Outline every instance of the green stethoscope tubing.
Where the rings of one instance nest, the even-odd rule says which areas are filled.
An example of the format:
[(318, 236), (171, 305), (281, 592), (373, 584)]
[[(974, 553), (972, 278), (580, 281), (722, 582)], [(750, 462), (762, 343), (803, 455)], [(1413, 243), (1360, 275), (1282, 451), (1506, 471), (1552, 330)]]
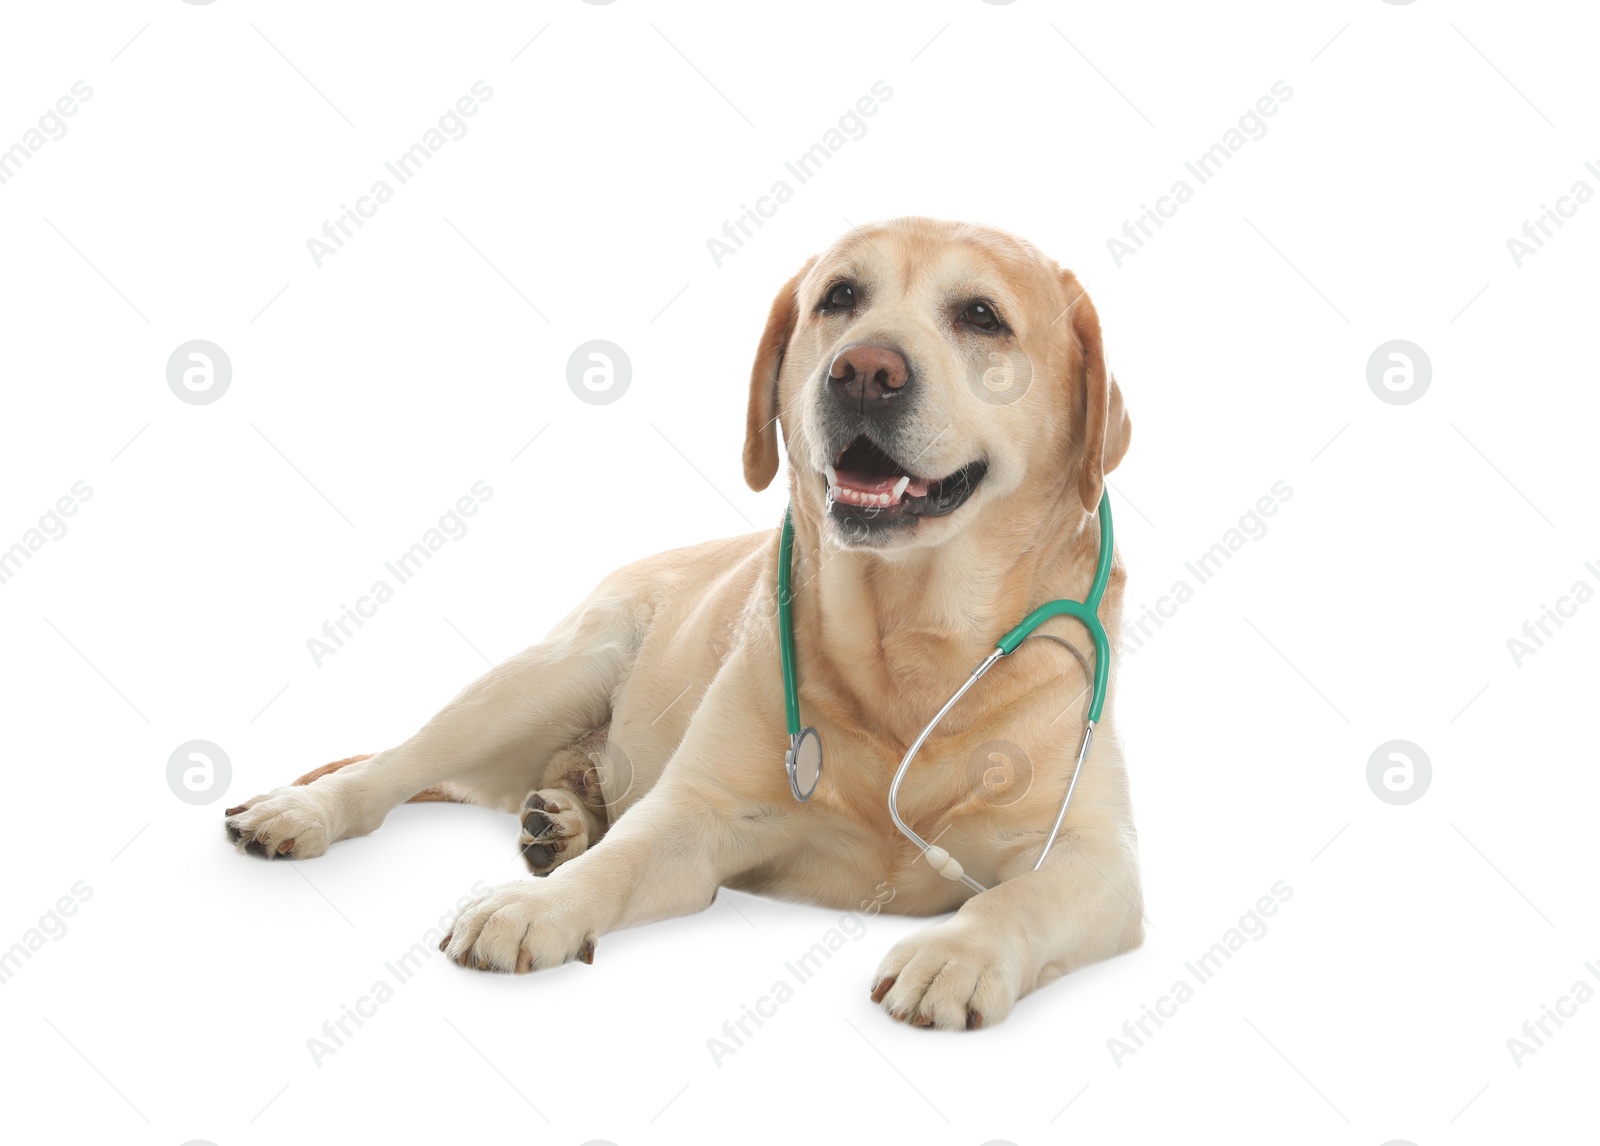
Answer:
[(1015, 628), (999, 640), (997, 647), (1008, 656), (1044, 622), (1057, 616), (1069, 616), (1079, 621), (1089, 633), (1095, 651), (1089, 721), (1096, 722), (1100, 719), (1106, 697), (1109, 677), (1110, 656), (1108, 639), (1098, 615), (1099, 606), (1108, 583), (1113, 559), (1114, 541), (1112, 520), (1108, 497), (1103, 493), (1097, 510), (1100, 528), (1099, 551), (1095, 577), (1083, 603), (1064, 599), (1050, 602), (1034, 610)]
[(786, 507), (780, 543), (778, 591), (778, 619), (780, 638), (780, 653), (784, 686), (787, 730), (792, 740), (801, 733), (796, 664), (793, 635), (791, 575), (794, 534), (791, 509)]
[[(923, 855), (942, 874), (981, 893), (986, 887), (965, 873), (960, 864), (944, 850), (921, 838), (899, 815), (897, 798), (901, 783), (920, 747), (954, 705), (1000, 658), (1010, 655), (1045, 622), (1061, 615), (1075, 619), (1087, 630), (1094, 648), (1090, 704), (1072, 775), (1054, 824), (1033, 867), (1041, 867), (1061, 829), (1106, 700), (1110, 663), (1109, 641), (1098, 611), (1110, 576), (1114, 552), (1114, 530), (1108, 495), (1103, 492), (1098, 506), (1099, 550), (1095, 575), (1083, 602), (1060, 598), (1037, 607), (998, 641), (994, 652), (981, 662), (917, 737), (902, 760), (890, 788), (888, 806), (895, 826), (922, 850)], [(786, 722), (790, 743), (785, 761), (794, 798), (802, 802), (810, 798), (820, 777), (821, 758), (820, 738), (815, 729), (801, 726), (791, 607), (793, 535), (792, 513), (787, 507), (780, 542), (778, 582), (778, 617)], [(816, 763), (809, 771), (809, 785), (802, 791), (800, 760), (808, 742)]]

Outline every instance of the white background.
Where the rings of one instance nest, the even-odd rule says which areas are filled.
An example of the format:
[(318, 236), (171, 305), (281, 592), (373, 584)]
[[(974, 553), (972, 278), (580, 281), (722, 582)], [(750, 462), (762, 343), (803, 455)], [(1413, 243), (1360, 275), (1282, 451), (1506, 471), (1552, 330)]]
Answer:
[[(470, 3), (445, 5), (129, 2), (9, 7), (0, 36), (0, 148), (14, 144), (79, 79), (94, 95), (0, 190), (4, 352), (0, 548), (16, 542), (78, 480), (94, 494), (0, 591), (6, 778), (0, 949), (21, 940), (78, 880), (93, 893), (0, 989), (3, 1119), (43, 1140), (246, 1143), (363, 1140), (715, 1141), (1152, 1142), (1192, 1134), (1259, 1143), (1571, 1141), (1591, 1116), (1600, 1002), (1587, 1003), (1519, 1066), (1506, 1043), (1600, 960), (1594, 876), (1594, 669), (1600, 604), (1589, 603), (1518, 667), (1505, 643), (1600, 561), (1594, 498), (1596, 204), (1588, 204), (1518, 269), (1505, 242), (1600, 160), (1593, 15), (1581, 6), (1434, 2), (1176, 5)], [(1095, 297), (1136, 431), (1112, 490), (1133, 605), (1153, 603), (1278, 480), (1293, 498), (1119, 670), (1118, 718), (1129, 746), (1149, 922), (1143, 949), (1048, 987), (992, 1031), (950, 1036), (895, 1025), (866, 999), (877, 960), (921, 921), (879, 917), (720, 1066), (706, 1046), (838, 917), (726, 891), (706, 914), (602, 938), (596, 963), (520, 978), (465, 973), (436, 957), (320, 1066), (306, 1046), (475, 883), (521, 877), (511, 818), (449, 805), (402, 808), (380, 832), (301, 866), (239, 858), (223, 844), (221, 809), (331, 759), (396, 743), (485, 666), (538, 639), (606, 571), (649, 552), (776, 524), (785, 483), (752, 495), (738, 465), (748, 367), (770, 298), (794, 268), (852, 224), (906, 213), (970, 219), (1016, 231), (1077, 270)], [(319, 669), (305, 644), (480, 478), (495, 490), (470, 527)], [(320, 270), (305, 244), (480, 79), (495, 93), (452, 141)], [(880, 79), (894, 91), (868, 125), (719, 269), (705, 244)], [(1139, 252), (1116, 266), (1106, 243), (1280, 79), (1294, 96)], [(1107, 1045), (1280, 879), (1294, 894), (1249, 945), (1131, 1057)], [(567, 355), (594, 337), (625, 347), (634, 377), (620, 402), (585, 405), (566, 386)], [(227, 350), (233, 383), (213, 405), (180, 403), (164, 378), (172, 349), (200, 337)], [(1366, 383), (1368, 355), (1392, 338), (1425, 348), (1433, 383), (1413, 405), (1380, 402)], [(1367, 758), (1391, 738), (1423, 747), (1434, 775), (1421, 800), (1391, 807), (1367, 787)], [(168, 754), (197, 737), (226, 749), (232, 782), (197, 808), (168, 790)]]

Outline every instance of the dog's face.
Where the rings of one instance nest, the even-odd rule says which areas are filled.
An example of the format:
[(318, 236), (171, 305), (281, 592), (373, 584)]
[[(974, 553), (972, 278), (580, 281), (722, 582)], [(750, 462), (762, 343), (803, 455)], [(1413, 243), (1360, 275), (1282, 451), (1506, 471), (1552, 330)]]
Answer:
[(782, 426), (793, 473), (793, 496), (817, 507), (836, 543), (850, 547), (887, 549), (940, 544), (989, 515), (1006, 513), (1009, 499), (1075, 498), (1091, 511), (1098, 505), (1103, 475), (1122, 458), (1129, 430), (1120, 395), (1105, 369), (1098, 320), (1078, 281), (1027, 244), (990, 228), (906, 218), (855, 231), (806, 265), (775, 299), (752, 376), (745, 468), (752, 488), (765, 488), (777, 468), (775, 419)]

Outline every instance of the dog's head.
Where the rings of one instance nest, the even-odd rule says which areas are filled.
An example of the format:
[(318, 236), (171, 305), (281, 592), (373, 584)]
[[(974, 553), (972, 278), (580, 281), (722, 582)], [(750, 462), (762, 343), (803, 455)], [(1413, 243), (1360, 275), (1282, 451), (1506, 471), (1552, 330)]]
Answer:
[(846, 546), (881, 548), (940, 544), (975, 521), (1053, 499), (1093, 513), (1100, 500), (1104, 478), (1128, 449), (1130, 426), (1119, 389), (1107, 370), (1097, 312), (1075, 277), (1021, 240), (989, 228), (912, 217), (855, 230), (806, 264), (775, 298), (752, 370), (744, 458), (746, 481), (763, 490), (777, 473), (780, 426), (793, 473), (792, 496), (814, 506), (836, 541)]

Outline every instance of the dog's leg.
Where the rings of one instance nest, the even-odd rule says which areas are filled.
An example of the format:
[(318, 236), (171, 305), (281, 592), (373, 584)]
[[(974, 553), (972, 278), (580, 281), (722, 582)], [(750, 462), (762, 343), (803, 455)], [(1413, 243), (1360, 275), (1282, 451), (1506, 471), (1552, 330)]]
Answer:
[(778, 840), (770, 822), (732, 819), (683, 784), (671, 782), (669, 773), (608, 831), (604, 844), (565, 863), (548, 878), (504, 884), (464, 909), (442, 947), (459, 964), (489, 970), (524, 972), (552, 967), (576, 959), (591, 962), (597, 937), (611, 931), (703, 910), (711, 904), (723, 879), (776, 853)]
[(442, 946), (461, 965), (510, 972), (547, 968), (575, 959), (592, 960), (596, 937), (607, 932), (698, 911), (710, 906), (721, 883), (779, 857), (799, 840), (780, 759), (773, 758), (767, 791), (733, 791), (726, 782), (728, 757), (782, 739), (782, 713), (772, 696), (741, 691), (756, 675), (734, 669), (717, 677), (657, 784), (609, 828), (603, 844), (564, 864), (547, 878), (502, 885), (463, 909)]
[(1020, 857), (1002, 872), (1002, 883), (966, 901), (951, 918), (911, 935), (891, 949), (875, 974), (872, 995), (894, 1018), (946, 1029), (969, 1029), (993, 1025), (1008, 1016), (1018, 998), (1080, 967), (1136, 948), (1143, 939), (1142, 897), (1125, 778), (1112, 735), (1095, 741), (1114, 754), (1107, 772), (1079, 786), (1067, 824), (1043, 866), (1034, 871), (1035, 851)]
[(443, 784), (451, 797), (517, 812), (528, 792), (544, 782), (546, 767), (553, 756), (608, 720), (612, 695), (631, 663), (637, 643), (636, 619), (625, 601), (592, 600), (561, 624), (548, 640), (521, 653), (476, 680), (404, 744), (338, 768), (304, 784), (282, 787), (227, 810), (226, 827), (237, 846), (272, 855), (306, 858), (322, 854), (333, 842), (372, 832), (397, 805)]

